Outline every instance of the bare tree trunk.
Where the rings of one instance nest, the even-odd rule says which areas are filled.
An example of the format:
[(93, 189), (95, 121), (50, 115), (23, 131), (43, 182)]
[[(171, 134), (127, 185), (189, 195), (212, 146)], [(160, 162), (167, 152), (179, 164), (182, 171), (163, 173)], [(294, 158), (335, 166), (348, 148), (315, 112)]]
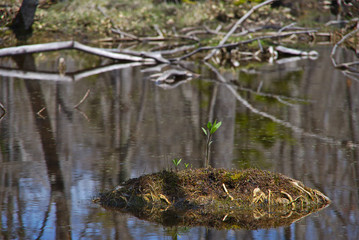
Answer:
[(17, 39), (19, 40), (26, 41), (32, 34), (32, 25), (34, 21), (34, 18), (36, 10), (38, 4), (38, 0), (23, 0), (22, 4), (19, 11), (13, 20), (10, 27), (13, 31), (15, 34)]

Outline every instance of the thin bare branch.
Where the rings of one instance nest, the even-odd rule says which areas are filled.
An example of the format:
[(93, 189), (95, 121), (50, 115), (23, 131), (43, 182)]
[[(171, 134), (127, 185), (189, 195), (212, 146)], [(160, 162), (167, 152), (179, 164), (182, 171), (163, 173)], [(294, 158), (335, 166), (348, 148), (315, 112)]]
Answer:
[(43, 119), (45, 119), (45, 118), (42, 114), (42, 112), (47, 108), (45, 107), (44, 107), (40, 109), (36, 114)]
[(157, 24), (156, 25), (155, 23), (154, 28), (156, 31), (158, 35), (158, 36), (163, 38), (164, 36), (162, 32)]
[(121, 37), (125, 36), (130, 38), (134, 40), (138, 40), (140, 39), (136, 36), (132, 34), (127, 33), (117, 28), (115, 29), (111, 29), (112, 32), (118, 34), (122, 35), (121, 36)]
[(77, 109), (86, 99), (89, 95), (90, 91), (90, 90), (89, 88), (83, 97), (78, 104), (76, 104), (73, 108)]
[(356, 29), (352, 31), (347, 34), (339, 41), (335, 44), (333, 48), (330, 56), (332, 60), (332, 62), (334, 66), (335, 67), (339, 66), (338, 65), (335, 60), (334, 57), (336, 50), (340, 44), (341, 44), (348, 38), (355, 34), (359, 31), (359, 23), (358, 21)]
[(175, 61), (174, 62), (183, 60), (197, 53), (202, 51), (209, 50), (225, 48), (231, 48), (236, 47), (240, 45), (247, 44), (256, 41), (266, 39), (280, 38), (285, 37), (296, 34), (307, 34), (317, 32), (317, 30), (307, 30), (305, 31), (283, 32), (276, 35), (266, 36), (262, 36), (255, 38), (242, 41), (234, 43), (220, 45), (214, 46), (210, 46), (200, 47), (196, 49), (189, 53), (177, 58), (171, 59), (168, 60), (173, 61)]
[[(219, 46), (224, 44), (228, 39), (236, 30), (240, 24), (241, 24), (256, 10), (263, 6), (273, 2), (275, 0), (268, 0), (264, 2), (257, 5), (252, 8), (243, 16), (238, 20), (232, 28), (220, 42), (218, 45)], [(209, 53), (204, 59), (204, 60), (208, 60), (209, 59), (216, 53), (216, 49), (215, 49)]]
[(0, 101), (0, 108), (3, 112), (0, 117), (0, 120), (5, 116), (7, 112), (6, 109)]

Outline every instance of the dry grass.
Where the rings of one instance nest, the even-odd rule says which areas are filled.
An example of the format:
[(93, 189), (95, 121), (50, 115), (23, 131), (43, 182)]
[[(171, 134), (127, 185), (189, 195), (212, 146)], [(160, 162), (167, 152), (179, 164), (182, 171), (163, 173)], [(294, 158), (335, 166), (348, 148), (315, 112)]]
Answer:
[[(222, 169), (204, 168), (206, 169), (193, 169), (176, 172), (170, 171), (163, 171), (158, 173), (142, 176), (128, 181), (114, 190), (104, 193), (95, 201), (100, 203), (104, 207), (132, 213), (139, 217), (166, 224), (162, 215), (175, 216), (176, 224), (187, 225), (207, 225), (222, 228), (245, 227), (246, 224), (250, 224), (250, 228), (276, 226), (290, 223), (295, 220), (324, 207), (330, 203), (329, 199), (319, 191), (306, 187), (300, 182), (283, 175), (255, 169), (229, 171)], [(245, 223), (238, 227), (238, 222)]]

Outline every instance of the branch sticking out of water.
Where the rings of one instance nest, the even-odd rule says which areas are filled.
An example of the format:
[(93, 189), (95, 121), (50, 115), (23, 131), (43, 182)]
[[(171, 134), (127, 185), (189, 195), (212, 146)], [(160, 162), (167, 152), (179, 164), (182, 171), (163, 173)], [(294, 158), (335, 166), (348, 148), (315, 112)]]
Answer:
[(78, 104), (75, 105), (74, 108), (78, 108), (86, 99), (88, 96), (90, 92), (90, 90), (89, 88), (83, 97)]
[(0, 101), (0, 108), (3, 112), (4, 113), (0, 116), (0, 120), (5, 116), (7, 112), (5, 108)]

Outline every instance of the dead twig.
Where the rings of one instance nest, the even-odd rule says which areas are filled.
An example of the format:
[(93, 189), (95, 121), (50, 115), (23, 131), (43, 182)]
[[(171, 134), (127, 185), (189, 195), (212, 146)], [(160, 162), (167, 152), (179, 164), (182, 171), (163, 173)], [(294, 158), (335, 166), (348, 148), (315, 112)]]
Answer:
[(118, 34), (122, 35), (121, 36), (121, 37), (125, 36), (130, 38), (134, 40), (138, 40), (140, 39), (136, 36), (132, 34), (127, 33), (117, 28), (115, 29), (111, 29), (112, 32)]
[(89, 88), (83, 97), (78, 104), (76, 104), (73, 108), (77, 109), (86, 99), (88, 96), (90, 92), (90, 90)]
[(154, 28), (156, 31), (158, 35), (158, 36), (163, 38), (164, 36), (162, 32), (157, 24), (156, 25), (155, 23)]
[(234, 200), (234, 199), (230, 194), (227, 189), (224, 183), (222, 185), (224, 189), (224, 190), (229, 198), (232, 200)]
[(156, 50), (153, 52), (158, 53), (165, 55), (175, 54), (181, 52), (188, 51), (186, 50), (191, 50), (197, 46), (194, 45), (186, 45), (178, 47), (172, 49), (166, 50)]
[(45, 119), (45, 117), (46, 116), (42, 115), (42, 112), (47, 108), (45, 107), (42, 108), (35, 114), (38, 115), (40, 118)]
[(45, 107), (41, 108), (37, 113), (37, 115), (38, 115), (43, 118), (44, 117), (40, 114), (47, 108)]
[[(171, 36), (163, 37), (159, 36), (151, 37), (141, 37), (135, 38), (127, 37), (123, 37), (115, 39), (110, 39), (111, 42), (115, 41), (120, 42), (129, 42), (133, 41), (144, 42), (158, 42), (171, 41), (180, 39), (181, 40), (188, 40), (192, 41), (199, 42), (199, 40), (197, 37), (193, 36), (175, 35), (177, 36)], [(112, 31), (115, 32), (116, 34), (116, 31)]]
[(1, 116), (0, 115), (0, 120), (5, 116), (7, 112), (5, 107), (3, 106), (1, 102), (0, 103), (0, 107), (3, 112)]
[(338, 65), (335, 60), (334, 57), (334, 56), (336, 52), (336, 50), (340, 44), (341, 44), (348, 38), (355, 34), (359, 31), (359, 22), (358, 22), (355, 30), (352, 31), (347, 34), (339, 41), (335, 44), (333, 48), (330, 56), (332, 60), (333, 65), (334, 67), (338, 67)]
[[(226, 35), (220, 42), (218, 45), (223, 45), (234, 32), (235, 32), (239, 25), (243, 23), (253, 12), (261, 7), (270, 3), (274, 1), (275, 0), (268, 0), (264, 2), (255, 6), (248, 11), (243, 17), (239, 19), (231, 29)], [(211, 52), (211, 53), (207, 55), (204, 59), (204, 60), (208, 60), (209, 59), (216, 53), (216, 49), (212, 51)]]

